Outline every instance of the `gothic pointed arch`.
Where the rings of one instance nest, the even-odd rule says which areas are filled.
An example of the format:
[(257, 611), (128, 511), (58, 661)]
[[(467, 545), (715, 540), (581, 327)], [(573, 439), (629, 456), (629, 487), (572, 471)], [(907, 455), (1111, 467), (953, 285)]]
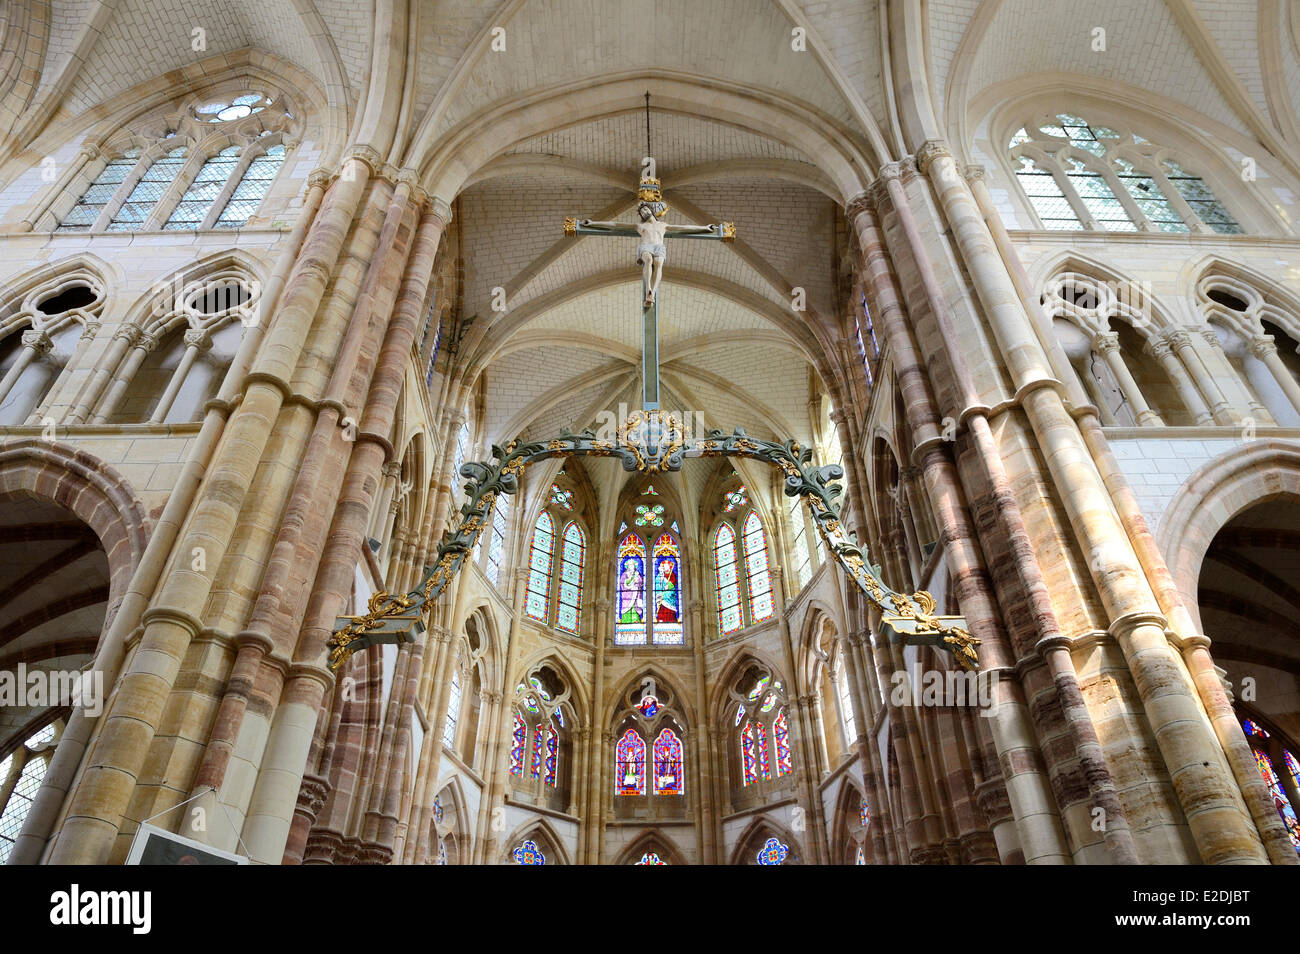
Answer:
[[(526, 822), (515, 829), (502, 841), (503, 850), (498, 863), (509, 864), (569, 865), (573, 863), (565, 847), (565, 843), (547, 818), (541, 817)], [(533, 856), (532, 851), (540, 854), (540, 860)], [(523, 860), (531, 857), (533, 861)]]
[(804, 863), (801, 845), (787, 826), (770, 815), (764, 814), (753, 819), (742, 831), (736, 839), (728, 864), (733, 865), (770, 864), (798, 865)]
[(645, 864), (688, 865), (689, 862), (682, 851), (672, 839), (659, 830), (649, 829), (639, 834), (623, 849), (614, 862), (615, 866)]

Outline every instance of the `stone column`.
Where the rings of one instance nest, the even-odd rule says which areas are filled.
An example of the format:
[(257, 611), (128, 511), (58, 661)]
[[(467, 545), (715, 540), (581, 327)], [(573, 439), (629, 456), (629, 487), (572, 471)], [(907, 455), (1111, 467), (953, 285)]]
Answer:
[(158, 346), (159, 338), (155, 332), (143, 332), (131, 325), (119, 329), (114, 336), (115, 350), (119, 353), (132, 348), (126, 359), (117, 369), (114, 365), (108, 365), (108, 373), (113, 375), (113, 380), (106, 395), (90, 421), (91, 425), (101, 425), (109, 423), (148, 354)]
[(441, 204), (422, 216), (418, 230), (413, 227), (421, 197), (413, 193), (413, 175), (401, 173), (380, 234), (378, 268), (368, 272), (354, 311), (364, 320), (349, 324), (341, 349), (346, 354), (356, 328), (356, 365), (335, 367), (321, 415), (337, 424), (340, 399), (365, 396), (355, 445), (348, 460), (324, 550), (320, 554), (314, 587), (294, 654), (296, 673), (291, 671), (274, 723), (270, 745), (280, 740), (286, 748), (282, 760), (264, 759), (248, 813), (246, 840), (252, 842), (255, 831), (269, 849), (282, 851), (288, 828), (282, 828), (302, 776), (322, 688), (315, 677), (337, 614), (342, 611), (364, 540), (364, 530), (382, 466), (394, 453), (386, 435), (391, 434), (401, 386), (431, 272), (431, 264), (451, 211)]
[[(597, 600), (597, 624), (594, 631), (595, 649), (593, 668), (593, 691), (589, 718), (592, 730), (592, 743), (596, 751), (591, 763), (593, 768), (587, 781), (590, 788), (587, 800), (589, 818), (583, 819), (587, 831), (586, 864), (599, 865), (603, 856), (603, 840), (605, 816), (604, 786), (603, 782), (605, 763), (610, 760), (606, 753), (612, 753), (612, 746), (601, 748), (601, 740), (608, 738), (604, 713), (605, 652), (608, 640), (612, 638), (612, 601), (603, 597)], [(517, 615), (522, 614), (523, 600), (522, 594), (517, 605)]]
[[(508, 731), (506, 715), (510, 708), (503, 705), (497, 711), (491, 737), (497, 749), (491, 763), (484, 766), (485, 789), (482, 803), (485, 808), (480, 824), (478, 864), (493, 864), (501, 851), (500, 833), (491, 828), (490, 820), (496, 809), (503, 807), (508, 782), (506, 767), (502, 762), (499, 751), (504, 735)], [(522, 609), (525, 602), (528, 574), (526, 565), (515, 568), (512, 606), (514, 610), (502, 672), (504, 677), (503, 691), (514, 698), (511, 688), (517, 678), (516, 669), (521, 652), (523, 617)]]
[(42, 330), (33, 328), (21, 333), (21, 350), (14, 363), (0, 382), (0, 403), (5, 400), (24, 371), (35, 361), (49, 353), (53, 346), (52, 340), (47, 333)]
[(149, 423), (157, 424), (164, 421), (174, 402), (186, 377), (199, 354), (208, 351), (213, 345), (208, 329), (190, 328), (184, 334), (183, 339), (186, 350), (177, 368), (149, 419)]
[(1280, 358), (1273, 337), (1268, 335), (1254, 337), (1249, 343), (1251, 352), (1266, 365), (1275, 378), (1293, 407), (1300, 413), (1300, 385)]
[(708, 710), (707, 671), (704, 655), (703, 599), (694, 599), (689, 603), (690, 637), (692, 643), (696, 691), (696, 697), (695, 756), (698, 769), (697, 788), (699, 855), (702, 864), (717, 864), (717, 847), (715, 833), (717, 814), (712, 796), (712, 785), (714, 764), (708, 757), (711, 747), (712, 725)]
[(1214, 417), (1199, 391), (1197, 390), (1182, 361), (1173, 352), (1173, 347), (1169, 332), (1162, 337), (1149, 339), (1145, 347), (1161, 365), (1177, 390), (1184, 405), (1193, 416), (1197, 425), (1207, 426), (1214, 424)]
[(1093, 336), (1092, 346), (1102, 354), (1118, 383), (1125, 398), (1134, 409), (1137, 425), (1142, 426), (1163, 426), (1163, 422), (1155, 412), (1151, 410), (1122, 356), (1118, 334), (1111, 331)]
[[(890, 263), (869, 197), (865, 193), (849, 203), (847, 211), (859, 237), (878, 314), (878, 324), (894, 357), (899, 386), (914, 446), (913, 459), (920, 465), (954, 582), (954, 592), (971, 633), (981, 640), (981, 669), (997, 681), (993, 716), (986, 721), (999, 759), (1007, 769), (1005, 783), (1016, 825), (1025, 828), (1028, 860), (1063, 860), (1069, 855), (1050, 783), (1041, 765), (1032, 721), (1015, 669), (1016, 657), (1007, 637), (989, 576), (977, 543), (964, 493), (939, 423), (939, 415), (909, 329), (909, 319), (896, 292)], [(892, 198), (905, 229), (912, 219), (903, 216), (907, 201), (898, 179), (901, 169), (888, 167), (874, 191), (882, 202), (885, 189)], [(1021, 840), (1003, 836), (998, 844), (1010, 844)], [(936, 289), (929, 297), (943, 297)]]
[[(1273, 422), (1272, 415), (1264, 405), (1260, 403), (1247, 383), (1238, 373), (1229, 360), (1218, 337), (1212, 327), (1202, 327), (1199, 332), (1213, 358), (1213, 363), (1218, 365), (1223, 380), (1236, 390), (1247, 414), (1260, 422)], [(1228, 423), (1235, 424), (1240, 422), (1229, 420)]]
[(1203, 862), (1261, 861), (1266, 857), (1216, 738), (1205, 725), (1187, 671), (1167, 641), (1165, 621), (1079, 431), (1055, 388), (1044, 386), (1045, 355), (1030, 330), (1004, 264), (995, 253), (989, 233), (950, 154), (942, 144), (927, 144), (918, 160), (928, 174), (1018, 394), (1055, 486), (1070, 489), (1061, 497), (1080, 547), (1091, 555), (1090, 570), (1110, 622), (1109, 631), (1122, 650), (1136, 684), (1156, 741)]
[(1189, 372), (1193, 382), (1203, 395), (1215, 423), (1222, 425), (1236, 425), (1228, 399), (1221, 389), (1203, 358), (1193, 343), (1190, 330), (1180, 328), (1166, 332), (1165, 338)]

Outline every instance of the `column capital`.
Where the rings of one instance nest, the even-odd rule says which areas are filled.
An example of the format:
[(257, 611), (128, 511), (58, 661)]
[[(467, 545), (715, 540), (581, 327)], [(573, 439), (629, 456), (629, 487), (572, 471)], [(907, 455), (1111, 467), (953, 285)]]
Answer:
[(944, 142), (940, 140), (927, 140), (915, 153), (917, 169), (923, 174), (928, 174), (930, 166), (937, 160), (944, 157), (952, 158), (952, 153)]
[(194, 348), (201, 352), (205, 352), (211, 349), (213, 343), (210, 335), (207, 329), (199, 328), (190, 328), (183, 334), (183, 340), (187, 348)]
[(401, 463), (397, 459), (385, 464), (380, 470), (384, 477), (396, 478), (400, 475), (401, 467)]
[(78, 150), (78, 157), (87, 162), (93, 161), (101, 157), (103, 154), (99, 147), (94, 144), (85, 144)]
[(1222, 344), (1214, 330), (1208, 326), (1197, 330), (1201, 336), (1211, 347), (1221, 350)]
[(355, 159), (364, 163), (369, 168), (371, 176), (378, 176), (383, 175), (385, 164), (379, 152), (369, 145), (360, 144), (353, 147), (345, 154), (344, 161)]
[(1112, 352), (1118, 352), (1120, 348), (1119, 335), (1114, 332), (1106, 331), (1094, 335), (1091, 342), (1093, 347), (1104, 354)]
[(986, 169), (983, 165), (975, 164), (967, 164), (963, 171), (964, 177), (970, 182), (986, 180)]
[(22, 346), (30, 349), (40, 356), (47, 354), (52, 350), (53, 342), (49, 335), (43, 330), (32, 328), (23, 332), (20, 339)]
[(89, 341), (94, 339), (102, 326), (102, 322), (95, 320), (87, 320), (84, 323), (80, 338), (81, 341)]
[(334, 176), (327, 170), (322, 168), (318, 168), (311, 171), (307, 177), (307, 184), (309, 189), (318, 187), (323, 190), (327, 188)]
[(148, 353), (153, 351), (160, 344), (160, 335), (155, 331), (147, 332), (141, 331), (132, 343), (136, 347)]
[(1191, 330), (1184, 328), (1173, 328), (1165, 332), (1163, 339), (1172, 347), (1180, 350), (1191, 346)]
[(447, 200), (440, 196), (432, 196), (429, 201), (430, 212), (440, 220), (444, 228), (452, 222), (453, 216), (453, 211), (451, 206)]
[(1265, 334), (1251, 338), (1248, 343), (1250, 350), (1253, 355), (1261, 360), (1266, 360), (1269, 356), (1277, 354), (1277, 348), (1274, 340), (1272, 336)]
[(874, 203), (869, 191), (864, 190), (851, 197), (845, 205), (845, 214), (848, 220), (852, 223), (859, 215), (872, 210)]
[(1144, 346), (1145, 350), (1158, 359), (1165, 360), (1172, 356), (1172, 344), (1167, 335), (1164, 337), (1151, 337), (1147, 339)]

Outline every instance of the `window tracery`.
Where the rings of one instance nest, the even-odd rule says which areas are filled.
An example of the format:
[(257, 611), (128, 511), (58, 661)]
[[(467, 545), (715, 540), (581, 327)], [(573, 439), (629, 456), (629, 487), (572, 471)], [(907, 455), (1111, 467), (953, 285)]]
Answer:
[(1051, 230), (1096, 229), (1110, 231), (1212, 232), (1239, 235), (1243, 230), (1201, 176), (1188, 171), (1169, 151), (1121, 126), (1101, 126), (1075, 114), (1061, 113), (1051, 116), (1041, 116), (1019, 128), (1008, 141), (1007, 148), (1015, 176), (1043, 228)]

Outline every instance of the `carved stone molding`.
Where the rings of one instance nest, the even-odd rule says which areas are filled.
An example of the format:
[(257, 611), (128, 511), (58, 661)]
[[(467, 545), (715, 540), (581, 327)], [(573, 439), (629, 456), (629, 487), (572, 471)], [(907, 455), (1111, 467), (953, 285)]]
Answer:
[(1096, 335), (1092, 338), (1092, 344), (1094, 348), (1103, 354), (1120, 351), (1120, 343), (1118, 334), (1114, 332), (1104, 332)]
[(915, 156), (917, 167), (922, 174), (928, 174), (930, 166), (937, 160), (943, 157), (952, 158), (952, 153), (944, 142), (937, 140), (928, 140), (917, 150)]
[(38, 329), (30, 329), (23, 332), (20, 339), (23, 347), (28, 348), (35, 352), (38, 357), (48, 354), (53, 349), (53, 341), (47, 333)]
[(186, 331), (183, 336), (183, 341), (187, 348), (194, 348), (200, 352), (205, 352), (211, 349), (213, 345), (212, 339), (207, 329), (199, 329), (191, 328)]

